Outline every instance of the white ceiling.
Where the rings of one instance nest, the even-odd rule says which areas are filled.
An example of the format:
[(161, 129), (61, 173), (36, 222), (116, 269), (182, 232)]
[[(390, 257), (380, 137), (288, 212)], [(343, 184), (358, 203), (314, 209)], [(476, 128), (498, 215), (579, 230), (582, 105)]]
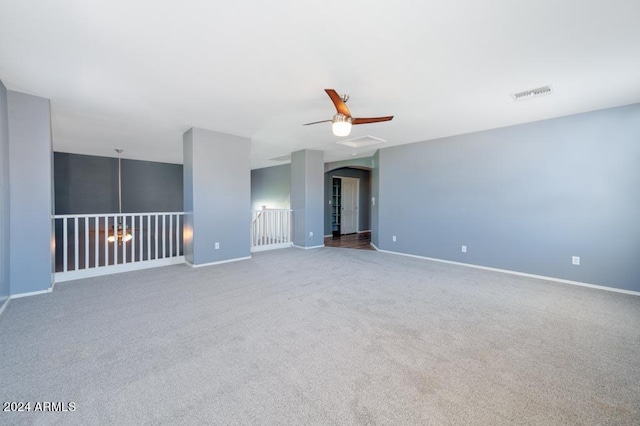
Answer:
[[(355, 149), (336, 144), (329, 122), (303, 128), (302, 123), (331, 118), (335, 110), (323, 89), (332, 88), (351, 97), (348, 104), (354, 116), (396, 115), (392, 122), (355, 126), (350, 137), (369, 135), (387, 140), (386, 146), (409, 143), (638, 102), (640, 98), (640, 0), (533, 0), (339, 1), (255, 0), (223, 1), (93, 0), (0, 0), (0, 78), (8, 88), (48, 98), (52, 101), (54, 150), (115, 157), (114, 148), (123, 147), (125, 158), (182, 163), (182, 133), (193, 126), (252, 138), (252, 168), (282, 164), (268, 159), (305, 148), (324, 150), (326, 162), (370, 155), (379, 146)], [(514, 102), (509, 94), (552, 83), (555, 94), (523, 102)]]

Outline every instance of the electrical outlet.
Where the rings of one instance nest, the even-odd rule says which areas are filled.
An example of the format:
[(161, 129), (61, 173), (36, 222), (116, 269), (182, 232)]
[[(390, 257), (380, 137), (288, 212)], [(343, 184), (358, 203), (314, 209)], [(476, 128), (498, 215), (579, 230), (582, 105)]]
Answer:
[(572, 256), (572, 264), (575, 265), (580, 265), (580, 257), (578, 256)]
[(393, 242), (396, 242), (396, 236), (395, 235), (393, 236), (392, 237)]
[(220, 247), (220, 246), (219, 242), (215, 242), (215, 248), (217, 251)]
[(461, 249), (462, 253), (466, 253), (467, 251), (467, 247), (466, 245), (462, 245)]
[(314, 234), (312, 233), (314, 232), (309, 232), (309, 238), (312, 238)]

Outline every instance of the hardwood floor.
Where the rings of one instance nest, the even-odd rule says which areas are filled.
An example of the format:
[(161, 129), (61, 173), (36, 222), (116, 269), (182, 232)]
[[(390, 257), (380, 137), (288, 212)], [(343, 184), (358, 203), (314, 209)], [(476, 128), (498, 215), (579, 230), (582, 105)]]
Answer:
[(357, 233), (345, 235), (334, 237), (333, 236), (325, 237), (324, 242), (325, 246), (327, 247), (350, 248), (354, 249), (371, 250), (375, 249), (370, 245), (371, 239), (371, 232), (364, 232), (362, 233)]

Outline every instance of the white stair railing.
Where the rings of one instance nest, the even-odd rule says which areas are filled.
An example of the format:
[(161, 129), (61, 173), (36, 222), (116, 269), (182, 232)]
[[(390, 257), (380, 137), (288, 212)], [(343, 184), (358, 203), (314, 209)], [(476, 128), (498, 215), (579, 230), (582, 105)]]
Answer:
[(287, 209), (268, 209), (264, 208), (261, 210), (256, 210), (252, 211), (251, 232), (251, 252), (289, 247), (292, 245), (291, 238), (291, 210)]
[[(155, 212), (153, 213), (55, 215), (56, 255), (55, 281), (59, 282), (86, 277), (184, 262), (183, 249), (183, 212)], [(117, 238), (119, 223), (125, 234), (130, 233), (132, 237), (128, 242)], [(117, 235), (109, 242), (109, 233)]]

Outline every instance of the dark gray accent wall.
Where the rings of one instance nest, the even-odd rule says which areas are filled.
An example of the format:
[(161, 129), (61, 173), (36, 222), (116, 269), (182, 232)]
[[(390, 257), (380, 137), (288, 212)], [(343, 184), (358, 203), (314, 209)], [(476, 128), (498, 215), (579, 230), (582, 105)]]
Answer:
[[(640, 104), (626, 106), (465, 135), (388, 148), (380, 150), (378, 247), (387, 250), (636, 291), (640, 291), (640, 195)], [(572, 256), (580, 256), (581, 265), (572, 266)], [(467, 245), (468, 253), (462, 253), (461, 245)], [(391, 241), (394, 234), (398, 242)]]
[(370, 215), (371, 211), (370, 207), (371, 187), (371, 172), (368, 170), (349, 168), (340, 168), (325, 173), (324, 192), (324, 235), (332, 235), (332, 205), (328, 203), (332, 198), (332, 181), (334, 177), (349, 177), (359, 179), (359, 194), (358, 217), (358, 231), (363, 231), (370, 230)]
[(9, 189), (10, 185), (9, 166), (9, 142), (8, 119), (8, 106), (7, 91), (3, 83), (0, 80), (0, 309), (8, 298), (10, 294), (10, 204), (10, 194)]
[(264, 206), (271, 209), (290, 209), (291, 173), (291, 164), (282, 165), (258, 169), (251, 170), (251, 210), (260, 210)]
[(52, 191), (52, 147), (50, 109), (50, 100), (8, 90), (9, 155), (10, 173), (10, 216), (10, 291), (12, 295), (46, 290), (51, 287), (53, 280), (53, 229), (52, 212), (53, 208)]
[[(185, 248), (185, 259), (194, 266), (242, 258), (250, 256), (250, 199), (251, 195), (250, 172), (250, 140), (242, 137), (196, 128), (192, 128), (183, 135), (184, 170)], [(215, 242), (219, 242), (219, 249), (215, 249)]]
[[(54, 152), (55, 214), (74, 214), (113, 213), (118, 212), (118, 159), (114, 158)], [(122, 212), (127, 213), (152, 212), (176, 212), (183, 210), (183, 165), (177, 164), (122, 159)]]
[(324, 174), (323, 151), (302, 150), (292, 153), (291, 172), (291, 207), (293, 211), (293, 229), (292, 236), (293, 244), (300, 247), (312, 247), (324, 245), (323, 233), (324, 229), (323, 218)]

